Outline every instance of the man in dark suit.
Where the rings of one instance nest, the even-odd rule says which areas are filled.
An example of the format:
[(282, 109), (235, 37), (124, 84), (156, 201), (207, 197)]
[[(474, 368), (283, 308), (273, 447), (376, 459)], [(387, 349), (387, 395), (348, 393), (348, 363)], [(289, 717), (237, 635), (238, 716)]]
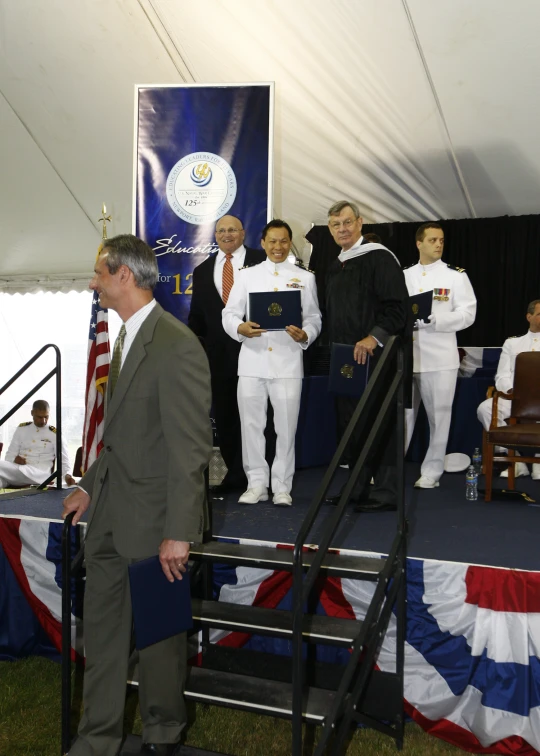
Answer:
[(191, 306), (187, 324), (201, 340), (206, 351), (210, 364), (213, 408), (220, 449), (228, 471), (221, 485), (212, 489), (214, 493), (224, 493), (236, 490), (245, 490), (247, 482), (242, 463), (240, 421), (237, 402), (238, 360), (241, 344), (227, 336), (222, 325), (222, 312), (236, 274), (242, 268), (258, 264), (266, 259), (265, 251), (248, 248), (243, 245), (245, 234), (242, 222), (231, 214), (220, 219), (216, 225), (215, 236), (219, 249), (218, 253), (210, 257), (194, 269)]
[[(84, 614), (84, 635), (86, 658), (83, 699), (84, 707), (78, 737), (69, 753), (73, 756), (115, 756), (120, 752), (132, 625), (128, 564), (158, 554), (167, 580), (181, 580), (189, 556), (190, 542), (201, 542), (205, 518), (204, 472), (211, 456), (210, 381), (207, 358), (192, 332), (157, 304), (152, 294), (158, 275), (157, 259), (149, 246), (132, 235), (122, 235), (106, 241), (97, 261), (90, 287), (99, 295), (102, 306), (116, 310), (124, 322), (115, 345), (108, 384), (103, 450), (79, 483), (81, 487), (64, 500), (64, 516), (75, 511), (74, 524), (89, 509), (85, 549), (86, 579)], [(144, 741), (140, 753), (170, 756), (177, 753), (186, 715), (182, 692), (186, 666), (186, 633), (156, 643), (139, 652), (139, 695)]]

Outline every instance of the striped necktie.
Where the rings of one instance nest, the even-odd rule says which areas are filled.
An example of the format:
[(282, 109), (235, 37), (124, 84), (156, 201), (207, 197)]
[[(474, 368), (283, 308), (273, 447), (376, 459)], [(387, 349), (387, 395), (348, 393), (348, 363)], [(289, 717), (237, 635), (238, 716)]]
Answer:
[(109, 381), (110, 379), (111, 396), (115, 388), (119, 375), (122, 363), (122, 354), (126, 331), (125, 325), (123, 324), (120, 330), (115, 343), (110, 369), (110, 374)]
[(232, 262), (232, 253), (225, 253), (225, 257), (226, 257), (223, 268), (222, 281), (222, 299), (224, 304), (226, 305), (229, 297), (230, 292), (234, 282), (234, 276)]

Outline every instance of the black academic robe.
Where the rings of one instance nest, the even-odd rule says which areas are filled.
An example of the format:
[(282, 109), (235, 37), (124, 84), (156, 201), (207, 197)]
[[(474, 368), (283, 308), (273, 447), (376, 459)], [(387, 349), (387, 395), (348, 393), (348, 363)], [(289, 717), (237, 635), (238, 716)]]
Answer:
[[(325, 317), (330, 342), (353, 344), (372, 334), (383, 346), (391, 335), (400, 335), (404, 341), (406, 357), (406, 395), (410, 393), (411, 366), (412, 324), (409, 317), (408, 293), (403, 272), (393, 255), (384, 250), (375, 250), (342, 263), (337, 259), (329, 267), (326, 283)], [(396, 459), (395, 440), (391, 432), (396, 423), (390, 423), (382, 448), (371, 466), (375, 473), (375, 487), (368, 493), (371, 499), (387, 502), (395, 500), (395, 465)], [(336, 404), (338, 440), (342, 435), (358, 402), (353, 397), (337, 396)], [(361, 498), (368, 495), (367, 488), (372, 470), (367, 468), (355, 489), (354, 498)], [(349, 447), (347, 462), (354, 463), (359, 453), (360, 438), (355, 434)], [(372, 367), (382, 354), (382, 348), (376, 347)]]

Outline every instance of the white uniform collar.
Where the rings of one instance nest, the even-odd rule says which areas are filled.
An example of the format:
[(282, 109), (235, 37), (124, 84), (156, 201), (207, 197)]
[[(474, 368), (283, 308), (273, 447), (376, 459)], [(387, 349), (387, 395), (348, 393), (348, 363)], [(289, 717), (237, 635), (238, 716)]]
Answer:
[(432, 263), (425, 265), (420, 262), (420, 260), (418, 264), (420, 268), (421, 268), (423, 272), (430, 272), (436, 268), (438, 266), (442, 265), (447, 263), (443, 263), (443, 261), (441, 257), (440, 259)]
[(291, 265), (287, 259), (279, 263), (274, 263), (276, 262), (271, 261), (268, 256), (264, 262), (267, 267), (272, 273), (278, 272), (287, 268), (283, 266)]

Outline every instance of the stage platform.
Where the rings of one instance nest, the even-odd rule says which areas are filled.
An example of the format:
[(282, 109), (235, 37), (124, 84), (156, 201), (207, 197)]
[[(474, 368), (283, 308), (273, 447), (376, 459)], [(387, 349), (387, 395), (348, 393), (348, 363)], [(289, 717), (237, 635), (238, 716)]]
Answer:
[[(516, 486), (538, 502), (465, 500), (465, 473), (445, 474), (438, 490), (415, 490), (412, 485), (419, 474), (418, 464), (406, 464), (406, 502), (410, 533), (407, 567), (407, 614), (404, 691), (406, 712), (427, 731), (472, 752), (524, 756), (540, 754), (540, 564), (537, 541), (540, 495), (540, 481), (519, 477)], [(58, 660), (60, 643), (62, 501), (69, 491), (27, 492), (0, 495), (0, 659), (14, 659), (37, 653)], [(270, 501), (252, 505), (239, 505), (237, 495), (213, 501), (213, 533), (220, 538), (256, 541), (279, 549), (293, 543), (309, 503), (324, 474), (323, 467), (298, 471), (293, 488), (293, 507), (275, 507)], [(216, 565), (213, 572), (215, 596), (222, 601), (290, 611), (292, 599), (292, 574), (265, 569)], [(387, 554), (395, 529), (395, 513), (355, 514), (351, 508), (332, 546), (363, 554)], [(364, 620), (374, 589), (373, 582), (329, 577), (316, 583), (317, 614)], [(210, 642), (232, 648), (290, 656), (289, 640), (213, 629)], [(395, 667), (395, 622), (393, 617), (377, 658), (378, 669), (391, 672)], [(72, 606), (72, 646), (75, 653), (83, 654), (81, 591), (75, 591)], [(349, 651), (316, 645), (317, 661), (344, 663)], [(332, 510), (326, 505), (308, 541), (316, 545)], [(335, 493), (349, 474), (341, 469), (335, 482)], [(505, 481), (497, 479), (500, 489)]]
[[(413, 484), (419, 475), (419, 464), (407, 463), (405, 467), (407, 518), (409, 522), (409, 557), (528, 570), (540, 570), (540, 559), (538, 555), (538, 524), (540, 520), (540, 481), (533, 481), (530, 477), (517, 479), (515, 486), (535, 500), (535, 504), (517, 500), (494, 500), (487, 505), (480, 494), (476, 503), (465, 500), (465, 473), (444, 474), (439, 488), (430, 490), (413, 489)], [(297, 471), (294, 482), (292, 507), (276, 507), (269, 501), (251, 505), (238, 504), (238, 496), (231, 494), (213, 501), (213, 532), (216, 537), (253, 539), (282, 543), (294, 543), (297, 532), (324, 473), (325, 467)], [(394, 531), (394, 512), (356, 514), (351, 508), (334, 540), (333, 547), (388, 554)], [(29, 489), (0, 496), (0, 516), (35, 517), (51, 521), (60, 521), (63, 498), (68, 494), (67, 490), (36, 493)], [(322, 512), (309, 539), (309, 543), (318, 544), (331, 508), (327, 507)], [(337, 493), (347, 478), (347, 471), (339, 469), (331, 492)], [(499, 489), (505, 487), (505, 480), (498, 478), (495, 484)], [(479, 477), (479, 487), (483, 486), (483, 477)]]

